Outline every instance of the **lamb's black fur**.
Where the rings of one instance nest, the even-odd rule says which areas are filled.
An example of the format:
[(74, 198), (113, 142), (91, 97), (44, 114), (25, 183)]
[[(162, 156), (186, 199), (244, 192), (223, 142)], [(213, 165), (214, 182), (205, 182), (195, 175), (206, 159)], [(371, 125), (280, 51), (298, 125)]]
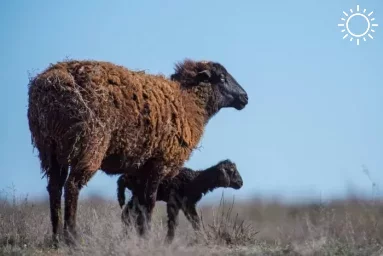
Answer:
[[(242, 188), (243, 183), (242, 178), (235, 164), (229, 160), (224, 160), (205, 170), (194, 171), (186, 167), (181, 168), (179, 174), (173, 178), (163, 179), (159, 186), (157, 193), (156, 201), (163, 201), (167, 202), (168, 226), (167, 241), (172, 241), (174, 237), (176, 227), (178, 223), (178, 213), (181, 208), (187, 218), (191, 223), (195, 230), (200, 230), (200, 224), (199, 217), (196, 210), (196, 205), (203, 195), (220, 187), (224, 188), (229, 187), (236, 189)], [(135, 178), (129, 178), (129, 175), (125, 174), (120, 176), (117, 182), (118, 186), (117, 192), (118, 196), (118, 200), (121, 207), (125, 204), (125, 188), (131, 190), (133, 196), (125, 207), (123, 211), (122, 217), (125, 223), (129, 223), (129, 213), (135, 199), (135, 191), (140, 185), (140, 181)]]

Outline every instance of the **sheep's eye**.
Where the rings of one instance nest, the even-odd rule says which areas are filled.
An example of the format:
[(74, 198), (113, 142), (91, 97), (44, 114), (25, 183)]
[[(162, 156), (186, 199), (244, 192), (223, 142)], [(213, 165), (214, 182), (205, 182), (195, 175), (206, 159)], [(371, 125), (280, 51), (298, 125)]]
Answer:
[(221, 82), (225, 82), (226, 80), (226, 78), (224, 74), (221, 74), (220, 77)]

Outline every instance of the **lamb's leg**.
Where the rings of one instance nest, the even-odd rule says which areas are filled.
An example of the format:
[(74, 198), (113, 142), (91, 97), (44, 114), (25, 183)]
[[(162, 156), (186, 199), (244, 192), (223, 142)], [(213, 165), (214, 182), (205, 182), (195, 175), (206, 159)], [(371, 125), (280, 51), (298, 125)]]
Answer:
[(169, 200), (167, 204), (168, 224), (168, 230), (166, 239), (166, 243), (170, 244), (173, 240), (175, 235), (175, 230), (178, 225), (178, 216), (180, 208), (180, 207), (175, 199), (175, 197), (171, 194), (173, 194), (172, 191), (169, 197)]
[(163, 177), (164, 167), (155, 160), (148, 160), (140, 170), (140, 180), (142, 181), (141, 186), (137, 187), (137, 190), (134, 192), (137, 197), (138, 204), (137, 207), (138, 214), (136, 222), (139, 234), (143, 237), (151, 227), (151, 223), (152, 213), (155, 205), (157, 194), (158, 187)]
[(121, 208), (122, 208), (125, 203), (125, 176), (123, 175), (121, 175), (117, 181), (118, 188), (117, 189), (117, 195), (119, 204)]
[(78, 170), (80, 169), (73, 169), (70, 174), (65, 185), (65, 219), (64, 230), (66, 237), (67, 242), (69, 243), (73, 242), (72, 238), (77, 238), (76, 225), (76, 216), (77, 208), (79, 193), (82, 187), (87, 184), (91, 177), (95, 174), (95, 170), (92, 171), (84, 169)]
[(60, 165), (55, 157), (52, 157), (51, 164), (48, 175), (48, 183), (47, 190), (49, 194), (50, 204), (51, 223), (52, 227), (53, 235), (53, 241), (57, 247), (58, 240), (60, 236), (62, 232), (62, 226), (61, 205), (62, 189), (68, 174), (68, 166)]
[(121, 215), (121, 218), (123, 222), (126, 226), (130, 226), (131, 224), (132, 212), (134, 204), (134, 201), (138, 199), (133, 195), (132, 197), (124, 208)]
[(195, 204), (186, 204), (183, 208), (183, 210), (185, 214), (186, 217), (192, 225), (193, 229), (197, 231), (200, 230), (200, 219), (197, 212)]

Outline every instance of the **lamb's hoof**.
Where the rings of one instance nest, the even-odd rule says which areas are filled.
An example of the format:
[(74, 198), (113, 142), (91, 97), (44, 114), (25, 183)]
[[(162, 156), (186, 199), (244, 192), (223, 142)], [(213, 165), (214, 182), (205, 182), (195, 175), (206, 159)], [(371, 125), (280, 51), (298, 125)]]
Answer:
[(144, 239), (148, 239), (151, 232), (151, 225), (149, 221), (144, 221), (143, 223), (138, 221), (138, 223), (136, 223), (136, 228), (140, 237)]
[(166, 236), (164, 243), (166, 245), (170, 245), (173, 241), (174, 237)]
[(137, 229), (139, 237), (143, 239), (148, 239), (149, 237), (149, 235), (150, 229), (138, 227)]

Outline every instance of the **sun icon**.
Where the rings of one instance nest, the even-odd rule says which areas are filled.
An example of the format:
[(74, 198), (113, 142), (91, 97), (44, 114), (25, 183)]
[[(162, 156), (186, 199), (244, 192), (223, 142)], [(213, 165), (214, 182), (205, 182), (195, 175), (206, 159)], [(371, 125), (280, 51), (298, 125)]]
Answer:
[[(346, 16), (341, 18), (341, 20), (345, 23), (339, 24), (337, 25), (342, 28), (341, 32), (346, 34), (343, 36), (343, 40), (350, 36), (350, 41), (353, 41), (355, 37), (357, 45), (359, 45), (361, 37), (365, 42), (366, 40), (366, 34), (369, 38), (373, 39), (373, 36), (370, 34), (376, 32), (373, 28), (378, 26), (378, 24), (374, 23), (375, 18), (370, 17), (373, 13), (373, 11), (369, 12), (371, 13), (366, 14), (367, 10), (365, 8), (361, 13), (359, 6), (358, 4), (355, 13), (352, 8), (350, 10), (351, 15), (343, 11), (343, 14)], [(367, 23), (367, 27), (363, 33), (359, 34), (355, 34), (351, 31), (349, 27), (349, 23), (352, 18), (359, 16), (365, 19)]]

